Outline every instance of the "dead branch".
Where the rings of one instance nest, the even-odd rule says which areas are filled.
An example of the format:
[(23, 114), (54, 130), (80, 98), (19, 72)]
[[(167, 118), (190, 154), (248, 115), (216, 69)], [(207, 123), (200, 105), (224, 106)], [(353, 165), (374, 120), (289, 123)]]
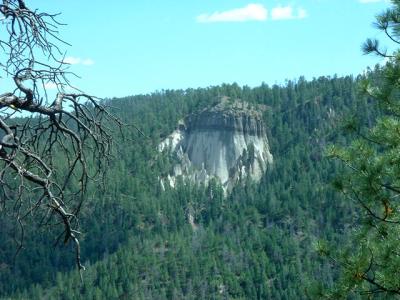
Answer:
[[(49, 14), (30, 9), (23, 0), (3, 0), (0, 6), (0, 17), (9, 39), (0, 40), (0, 47), (3, 52), (3, 62), (0, 58), (1, 77), (9, 78), (13, 88), (0, 94), (0, 205), (3, 210), (13, 209), (16, 221), (21, 228), (21, 236), (24, 236), (24, 221), (28, 218), (40, 219), (41, 224), (53, 224), (51, 219), (58, 218), (63, 229), (64, 243), (74, 242), (76, 251), (76, 263), (80, 271), (84, 269), (81, 260), (77, 224), (77, 215), (81, 207), (87, 185), (90, 180), (101, 180), (104, 170), (112, 155), (114, 131), (122, 126), (121, 122), (109, 112), (105, 104), (98, 98), (81, 92), (73, 93), (68, 77), (72, 73), (68, 71), (68, 64), (63, 62), (64, 56), (60, 46), (69, 45), (59, 37), (57, 29), (62, 24), (57, 21), (57, 14)], [(57, 92), (53, 99), (45, 87), (49, 85), (56, 87)], [(24, 244), (20, 240), (19, 249)]]

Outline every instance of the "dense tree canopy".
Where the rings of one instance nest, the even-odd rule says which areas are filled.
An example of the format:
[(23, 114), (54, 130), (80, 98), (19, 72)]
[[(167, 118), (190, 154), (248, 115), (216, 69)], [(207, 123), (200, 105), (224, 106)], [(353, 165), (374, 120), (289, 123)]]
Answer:
[[(80, 286), (76, 272), (68, 273), (70, 253), (60, 250), (52, 251), (42, 239), (28, 241), (32, 245), (41, 245), (34, 254), (23, 250), (14, 267), (8, 255), (13, 249), (2, 247), (0, 259), (4, 264), (0, 272), (0, 294), (9, 295), (13, 298), (76, 298), (114, 299), (118, 297), (132, 299), (308, 299), (308, 286), (317, 279), (326, 284), (332, 283), (338, 273), (314, 251), (311, 245), (320, 238), (339, 244), (345, 240), (344, 232), (351, 220), (351, 204), (342, 202), (328, 185), (334, 174), (340, 171), (340, 165), (323, 157), (326, 143), (343, 139), (337, 128), (343, 116), (357, 110), (362, 117), (371, 115), (366, 97), (356, 102), (356, 90), (361, 78), (341, 77), (323, 77), (308, 81), (303, 78), (283, 86), (265, 84), (254, 88), (226, 84), (208, 88), (164, 91), (151, 94), (109, 100), (120, 118), (140, 125), (141, 132), (124, 127), (125, 141), (116, 139), (118, 159), (111, 163), (104, 191), (89, 186), (85, 203), (81, 210), (82, 254), (87, 269), (84, 274), (84, 287)], [(217, 96), (222, 95), (234, 95), (251, 103), (263, 104), (268, 107), (264, 115), (275, 166), (263, 177), (259, 185), (249, 181), (237, 186), (227, 198), (222, 197), (222, 191), (216, 182), (208, 187), (179, 184), (177, 188), (162, 190), (158, 179), (169, 171), (174, 161), (156, 151), (163, 136), (172, 132), (183, 117), (213, 104)], [(12, 240), (12, 235), (0, 230), (0, 240)], [(193, 217), (194, 227), (189, 221), (189, 213)], [(61, 272), (54, 280), (55, 272)]]
[[(39, 230), (40, 222), (25, 226), (24, 247), (32, 251), (22, 251), (14, 262), (15, 239), (20, 233), (14, 225), (20, 211), (0, 209), (0, 298), (13, 299), (286, 299), (307, 299), (320, 296), (362, 298), (359, 292), (386, 292), (390, 298), (396, 290), (398, 249), (396, 237), (398, 210), (396, 203), (397, 173), (396, 133), (386, 129), (396, 129), (395, 99), (396, 89), (389, 93), (390, 81), (380, 80), (398, 72), (394, 57), (386, 69), (378, 67), (365, 75), (340, 77), (300, 78), (282, 85), (250, 87), (230, 84), (198, 89), (170, 90), (118, 99), (109, 99), (102, 104), (111, 104), (120, 119), (140, 126), (140, 132), (129, 127), (121, 128), (126, 138), (115, 137), (117, 159), (110, 162), (103, 190), (91, 185), (87, 186), (84, 204), (73, 195), (80, 188), (82, 166), (69, 171), (76, 152), (63, 156), (71, 149), (51, 130), (54, 124), (66, 127), (84, 140), (82, 150), (96, 149), (96, 142), (76, 119), (76, 109), (91, 113), (103, 107), (90, 104), (75, 106), (70, 110), (56, 112), (56, 123), (52, 123), (51, 114), (40, 117), (13, 119), (6, 114), (16, 115), (14, 111), (4, 109), (4, 118), (15, 135), (22, 132), (18, 121), (26, 122), (27, 133), (13, 140), (17, 143), (27, 138), (36, 141), (29, 150), (47, 154), (41, 159), (55, 170), (48, 179), (51, 192), (60, 180), (68, 179), (62, 194), (64, 207), (80, 210), (82, 232), (80, 236), (82, 259), (87, 268), (82, 284), (77, 272), (71, 271), (72, 251), (58, 247), (53, 251), (54, 231)], [(169, 156), (156, 152), (160, 139), (173, 131), (180, 119), (213, 104), (216, 98), (222, 95), (240, 98), (250, 103), (264, 104), (267, 108), (264, 115), (275, 166), (263, 176), (259, 185), (247, 179), (236, 186), (228, 197), (224, 197), (221, 187), (214, 180), (208, 187), (179, 182), (175, 190), (168, 187), (163, 192), (158, 179), (168, 173), (174, 162)], [(348, 148), (333, 148), (331, 154), (354, 167), (347, 177), (333, 182), (356, 201), (344, 201), (329, 185), (335, 175), (343, 172), (345, 165), (325, 158), (324, 152), (328, 144), (348, 145), (355, 137), (359, 139)], [(326, 245), (340, 245), (355, 240), (343, 259), (337, 257), (320, 239), (326, 240)], [(43, 169), (25, 159), (23, 151), (14, 157), (43, 176)], [(17, 89), (19, 100), (8, 105), (23, 110), (27, 95)], [(386, 90), (389, 102), (376, 111), (373, 98), (381, 99)], [(25, 12), (25, 4), (20, 1), (3, 1), (13, 9)], [(335, 259), (337, 264), (332, 265), (316, 253), (312, 245), (318, 245), (320, 252)], [(36, 139), (30, 125), (48, 128), (40, 139)], [(86, 157), (87, 172), (95, 172), (97, 158)], [(44, 197), (35, 208), (40, 211), (52, 204), (52, 198)], [(345, 127), (352, 130), (350, 135), (343, 135), (339, 129), (350, 113), (352, 117)], [(38, 106), (53, 109), (57, 102), (35, 99)], [(33, 194), (21, 196), (19, 203), (32, 204)], [(320, 286), (336, 288), (333, 293), (321, 292)], [(369, 94), (358, 95), (357, 91), (362, 83)], [(356, 126), (357, 119), (377, 129)], [(359, 220), (364, 223), (354, 233), (351, 229)], [(62, 103), (77, 99), (65, 93)], [(7, 155), (24, 147), (5, 149)], [(361, 204), (363, 214), (354, 209), (356, 203)], [(56, 145), (52, 155), (47, 150), (49, 145)], [(26, 80), (34, 81), (33, 68)], [(344, 276), (338, 277), (342, 264), (345, 268)], [(22, 189), (30, 188), (36, 191), (34, 182)], [(78, 147), (70, 136), (71, 147)], [(370, 41), (370, 48), (379, 45)], [(38, 78), (36, 88), (42, 87)], [(48, 144), (49, 137), (56, 141)], [(341, 285), (334, 286), (339, 278)], [(30, 207), (22, 205), (21, 211)], [(76, 218), (68, 215), (71, 222)]]

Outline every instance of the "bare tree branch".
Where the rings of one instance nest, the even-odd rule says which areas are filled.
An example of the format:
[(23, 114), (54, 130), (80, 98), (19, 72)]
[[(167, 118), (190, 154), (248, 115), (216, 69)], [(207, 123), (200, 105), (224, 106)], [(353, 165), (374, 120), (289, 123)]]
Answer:
[[(76, 263), (80, 271), (84, 269), (81, 261), (77, 225), (77, 215), (81, 207), (86, 186), (90, 180), (101, 180), (104, 170), (111, 157), (115, 129), (120, 129), (122, 123), (108, 111), (104, 101), (75, 89), (71, 86), (68, 76), (74, 74), (68, 71), (68, 64), (64, 62), (65, 55), (61, 50), (61, 46), (69, 45), (59, 37), (57, 29), (62, 24), (57, 21), (58, 14), (45, 13), (30, 9), (23, 0), (3, 0), (0, 6), (0, 16), (7, 34), (8, 38), (0, 41), (0, 48), (3, 52), (0, 61), (1, 77), (10, 78), (10, 91), (3, 91), (0, 95), (0, 204), (5, 211), (11, 202), (19, 226), (22, 238), (19, 243), (18, 251), (22, 248), (24, 233), (24, 221), (29, 218), (41, 219), (42, 224), (51, 224), (52, 219), (58, 218), (63, 229), (64, 243), (71, 242), (75, 244), (76, 254)], [(50, 84), (58, 90), (53, 97), (45, 87)], [(79, 93), (69, 92), (72, 89)]]

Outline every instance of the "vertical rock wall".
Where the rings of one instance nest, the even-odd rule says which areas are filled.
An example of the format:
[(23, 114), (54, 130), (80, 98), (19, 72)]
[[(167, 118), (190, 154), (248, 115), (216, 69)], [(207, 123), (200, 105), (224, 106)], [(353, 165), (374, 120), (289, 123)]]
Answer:
[(187, 117), (172, 134), (165, 139), (159, 146), (159, 151), (168, 151), (172, 154), (177, 156), (179, 162), (175, 166), (169, 177), (169, 183), (173, 186), (178, 175), (199, 183), (206, 183), (213, 177), (220, 181), (225, 191), (229, 191), (239, 179), (249, 176), (254, 180), (259, 180), (273, 160), (269, 147), (260, 107), (252, 108), (245, 102), (237, 100), (232, 102), (225, 98), (217, 105)]

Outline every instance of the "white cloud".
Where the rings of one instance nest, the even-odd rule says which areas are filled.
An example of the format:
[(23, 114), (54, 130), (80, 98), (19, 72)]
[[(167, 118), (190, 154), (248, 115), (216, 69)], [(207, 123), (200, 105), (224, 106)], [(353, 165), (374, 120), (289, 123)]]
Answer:
[(94, 61), (92, 59), (88, 58), (89, 59), (83, 59), (81, 63), (84, 65), (89, 66), (94, 64)]
[[(234, 22), (257, 21), (266, 21), (268, 18), (268, 9), (261, 4), (248, 4), (246, 7), (240, 8), (219, 12), (218, 11), (211, 14), (202, 14), (197, 16), (196, 20), (201, 23), (224, 22)], [(301, 8), (294, 9), (292, 6), (288, 5), (289, 6), (277, 6), (271, 9), (271, 20), (278, 20), (302, 19), (307, 17), (307, 12), (305, 9)], [(370, 0), (363, 0), (366, 1), (372, 1)]]
[(302, 19), (306, 17), (307, 17), (307, 13), (305, 9), (301, 8), (298, 8), (295, 12), (292, 6), (288, 5), (289, 6), (278, 6), (272, 9), (271, 14), (272, 21), (273, 20), (279, 20), (298, 19)]
[(53, 82), (46, 82), (48, 83), (44, 83), (44, 85), (43, 85), (46, 90), (54, 90), (58, 88), (57, 84)]
[(53, 91), (58, 90), (56, 91), (70, 92), (74, 92), (79, 91), (79, 90), (68, 84), (60, 82), (56, 83), (51, 81), (49, 81), (43, 84), (43, 88), (47, 90), (48, 91)]
[(65, 57), (63, 61), (65, 63), (73, 65), (78, 64), (81, 62), (81, 59), (76, 57), (74, 57), (68, 56), (70, 57)]
[(298, 19), (302, 19), (307, 17), (308, 15), (306, 10), (302, 8), (298, 8), (297, 17)]
[(371, 3), (386, 2), (390, 2), (387, 0), (358, 0), (360, 3), (365, 4)]
[(72, 65), (76, 65), (81, 64), (81, 65), (90, 66), (94, 64), (94, 62), (92, 59), (88, 58), (84, 59), (77, 57), (67, 56), (69, 57), (65, 57), (63, 61), (64, 63)]
[(267, 9), (261, 4), (248, 4), (246, 7), (240, 8), (219, 12), (215, 12), (211, 14), (202, 14), (197, 16), (196, 20), (201, 23), (220, 22), (234, 22), (257, 21), (266, 21), (268, 14)]

